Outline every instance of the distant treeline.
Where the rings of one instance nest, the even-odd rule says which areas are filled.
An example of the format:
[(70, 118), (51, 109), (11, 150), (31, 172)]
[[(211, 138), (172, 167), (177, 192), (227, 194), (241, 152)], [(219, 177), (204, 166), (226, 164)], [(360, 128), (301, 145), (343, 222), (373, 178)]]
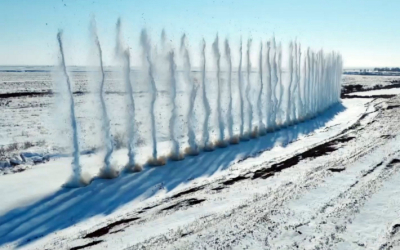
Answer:
[(374, 71), (389, 71), (396, 72), (400, 72), (400, 68), (399, 67), (391, 68), (385, 67), (387, 68), (374, 68)]

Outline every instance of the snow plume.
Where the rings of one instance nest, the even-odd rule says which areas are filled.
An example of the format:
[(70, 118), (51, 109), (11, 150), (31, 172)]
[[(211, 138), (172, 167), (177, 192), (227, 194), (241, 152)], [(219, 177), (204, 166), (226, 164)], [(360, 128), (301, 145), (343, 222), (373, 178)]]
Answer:
[[(322, 82), (320, 81), (321, 79), (321, 61), (320, 52), (318, 52), (316, 56), (316, 65), (317, 63), (316, 70), (316, 82), (317, 82), (316, 86), (316, 90), (315, 94), (317, 94), (321, 93), (320, 90), (320, 89)], [(321, 106), (320, 103), (321, 98), (315, 98), (316, 100), (316, 112), (318, 112), (318, 108)]]
[[(311, 89), (312, 93), (311, 96), (313, 97), (316, 93), (316, 69), (317, 65), (315, 52), (312, 52), (311, 58), (312, 70), (311, 68), (312, 85)], [(311, 98), (312, 104), (311, 112), (313, 115), (316, 111), (316, 98)]]
[(170, 118), (169, 125), (170, 135), (172, 142), (172, 148), (171, 152), (170, 157), (173, 160), (181, 160), (184, 158), (182, 154), (180, 154), (180, 148), (176, 133), (175, 132), (176, 123), (177, 119), (177, 108), (176, 97), (177, 89), (176, 91), (177, 86), (175, 72), (176, 74), (176, 66), (174, 56), (174, 52), (172, 49), (169, 53), (168, 58), (169, 63), (170, 81), (169, 79), (170, 87), (170, 96), (172, 107), (172, 114)]
[(302, 116), (303, 111), (302, 107), (303, 107), (302, 95), (301, 78), (301, 47), (300, 43), (295, 42), (294, 49), (295, 56), (294, 57), (294, 71), (295, 79), (293, 92), (294, 96), (292, 113), (293, 120), (302, 120), (303, 114)]
[(291, 102), (292, 106), (291, 111), (291, 119), (293, 120), (297, 120), (298, 98), (298, 82), (299, 84), (298, 77), (299, 77), (297, 73), (298, 69), (298, 45), (296, 40), (294, 43), (294, 50), (293, 69), (293, 84), (292, 99), (293, 99)]
[(70, 79), (66, 67), (64, 51), (62, 40), (62, 31), (60, 30), (57, 35), (57, 37), (61, 58), (61, 69), (67, 83), (70, 102), (70, 116), (71, 128), (73, 133), (72, 137), (73, 149), (73, 159), (72, 166), (73, 174), (69, 181), (63, 186), (67, 187), (78, 187), (83, 186), (89, 184), (82, 177), (80, 162), (80, 154), (78, 138), (77, 123), (75, 113), (75, 106), (73, 94)]
[(303, 103), (304, 103), (304, 114), (307, 119), (309, 115), (309, 110), (311, 105), (310, 101), (311, 87), (311, 77), (310, 73), (311, 69), (311, 63), (310, 65), (311, 60), (310, 53), (310, 48), (307, 48), (307, 50), (304, 55), (304, 66), (305, 64), (304, 74), (303, 79), (304, 77), (304, 89), (305, 87)]
[(103, 62), (102, 50), (100, 42), (98, 36), (96, 27), (96, 23), (94, 19), (93, 19), (90, 27), (91, 31), (92, 38), (96, 47), (98, 56), (101, 76), (100, 81), (100, 87), (99, 96), (101, 105), (102, 121), (102, 130), (104, 138), (106, 149), (106, 153), (104, 159), (104, 166), (101, 171), (100, 175), (108, 178), (112, 178), (117, 176), (117, 172), (112, 169), (110, 161), (114, 148), (112, 135), (111, 134), (110, 122), (105, 101), (104, 93), (105, 77)]
[(221, 100), (221, 90), (222, 92), (221, 84), (221, 80), (220, 73), (221, 75), (220, 63), (220, 59), (221, 57), (219, 49), (219, 38), (217, 33), (214, 43), (212, 45), (213, 49), (213, 53), (217, 69), (216, 73), (217, 83), (217, 115), (219, 132), (219, 136), (218, 141), (217, 143), (219, 147), (226, 147), (227, 145), (224, 141), (224, 134), (225, 128), (222, 115)]
[(203, 38), (202, 54), (202, 58), (203, 62), (202, 67), (202, 94), (203, 102), (205, 113), (205, 118), (203, 124), (203, 140), (204, 150), (207, 151), (213, 150), (213, 146), (210, 142), (208, 124), (211, 111), (210, 105), (207, 97), (206, 84), (206, 53), (205, 55), (206, 43), (204, 39)]
[(273, 125), (273, 115), (274, 117), (273, 111), (274, 105), (272, 101), (272, 73), (270, 57), (271, 45), (270, 41), (267, 42), (266, 57), (266, 72), (267, 76), (266, 83), (266, 105), (265, 103), (266, 109), (266, 127), (268, 130), (272, 130)]
[(260, 45), (259, 64), (259, 83), (260, 87), (257, 98), (257, 105), (259, 121), (258, 125), (259, 135), (264, 135), (265, 133), (265, 127), (263, 123), (263, 119), (262, 102), (262, 96), (264, 84), (263, 83), (263, 73), (262, 75), (263, 69), (263, 56), (262, 58), (263, 50), (263, 46), (261, 41)]
[(225, 42), (225, 54), (227, 62), (228, 68), (228, 80), (227, 82), (228, 86), (229, 98), (227, 114), (228, 128), (228, 134), (230, 141), (230, 143), (236, 143), (238, 142), (238, 138), (234, 138), (233, 133), (233, 124), (232, 103), (232, 64), (231, 51), (228, 39), (226, 39)]
[(130, 67), (130, 54), (129, 49), (124, 49), (121, 31), (121, 21), (119, 18), (116, 25), (116, 48), (115, 50), (117, 58), (123, 66), (123, 78), (126, 92), (127, 92), (126, 98), (127, 108), (127, 116), (126, 123), (127, 121), (128, 149), (128, 163), (125, 167), (125, 171), (137, 172), (142, 170), (142, 167), (135, 163), (135, 158), (134, 147), (136, 134), (135, 117), (135, 104), (133, 96), (133, 92), (131, 80)]
[(302, 94), (303, 93), (303, 87), (301, 83), (301, 61), (302, 59), (301, 54), (302, 56), (301, 49), (301, 45), (299, 42), (298, 47), (298, 54), (297, 67), (297, 71), (296, 73), (297, 77), (298, 95), (298, 105), (299, 109), (298, 114), (298, 119), (303, 120), (304, 118), (304, 114), (303, 116), (304, 110), (304, 106)]
[[(277, 118), (279, 110), (280, 105), (279, 101), (281, 100), (283, 96), (279, 96), (280, 100), (278, 100), (277, 92), (277, 88), (280, 87), (280, 90), (283, 95), (283, 86), (281, 81), (280, 80), (280, 77), (278, 71), (278, 67), (280, 67), (280, 65), (278, 65), (277, 59), (278, 51), (279, 53), (281, 47), (277, 48), (275, 39), (273, 36), (272, 43), (273, 55), (272, 59), (272, 63), (271, 76), (273, 75), (272, 83), (271, 85), (272, 97), (271, 95), (272, 109), (271, 126), (272, 130), (276, 128), (277, 126)], [(282, 85), (280, 86), (279, 85), (279, 80)]]
[[(218, 33), (209, 52), (206, 56), (206, 43), (203, 38), (200, 56), (195, 62), (191, 62), (185, 33), (181, 38), (179, 55), (173, 48), (173, 42), (166, 38), (164, 29), (156, 43), (163, 49), (157, 54), (157, 45), (152, 45), (145, 29), (140, 33), (140, 48), (142, 52), (141, 70), (138, 74), (143, 85), (138, 87), (148, 88), (139, 95), (143, 98), (142, 108), (136, 111), (146, 112), (148, 106), (149, 120), (143, 129), (137, 130), (135, 121), (135, 102), (131, 77), (136, 75), (136, 71), (131, 73), (131, 50), (122, 44), (121, 23), (119, 19), (116, 26), (116, 56), (123, 69), (122, 74), (125, 87), (127, 113), (126, 118), (127, 125), (128, 153), (129, 159), (124, 171), (139, 171), (143, 168), (135, 163), (146, 159), (137, 156), (134, 151), (140, 151), (150, 156), (145, 166), (160, 166), (166, 164), (168, 160), (183, 160), (184, 154), (197, 155), (201, 151), (207, 152), (219, 147), (223, 147), (260, 136), (269, 131), (297, 123), (317, 115), (340, 100), (340, 81), (342, 70), (342, 58), (334, 52), (326, 54), (321, 50), (317, 52), (309, 50), (302, 56), (300, 43), (296, 40), (290, 43), (288, 57), (288, 71), (282, 72), (282, 46), (276, 44), (274, 37), (266, 43), (260, 44), (260, 49), (252, 53), (258, 55), (257, 67), (259, 72), (252, 72), (251, 53), (252, 39), (247, 39), (247, 53), (243, 51), (242, 39), (238, 51), (232, 51), (228, 39), (224, 41), (224, 58), (222, 63)], [(99, 78), (95, 85), (100, 89), (99, 94), (95, 91), (99, 106), (97, 110), (102, 112), (101, 120), (103, 130), (98, 133), (100, 138), (104, 138), (106, 151), (100, 177), (107, 178), (117, 177), (118, 173), (110, 164), (110, 159), (114, 149), (110, 126), (110, 110), (107, 110), (105, 90), (106, 84), (103, 56), (105, 52), (101, 46), (94, 21), (91, 27), (93, 49), (97, 50), (93, 55), (99, 65)], [(66, 67), (61, 32), (57, 36), (61, 53), (62, 79), (56, 87), (64, 87), (68, 97), (69, 110), (64, 112), (68, 117), (68, 126), (71, 128), (74, 160), (72, 166), (74, 174), (68, 186), (80, 186), (88, 183), (82, 180), (79, 162), (79, 150), (77, 124), (70, 79)], [(150, 150), (146, 147), (136, 148), (136, 138), (142, 137), (137, 131), (150, 132)], [(183, 114), (183, 130), (181, 124), (180, 88), (180, 83), (185, 84), (182, 99), (188, 107), (187, 113)], [(238, 53), (237, 87), (232, 88), (233, 60)], [(167, 158), (164, 150), (157, 150), (172, 141), (171, 154)], [(239, 133), (235, 137), (234, 119), (238, 116)], [(207, 72), (207, 60), (211, 55), (212, 73)], [(187, 140), (189, 145), (182, 153), (180, 146), (183, 140)], [(193, 65), (201, 65), (200, 72), (192, 72)], [(201, 99), (196, 101), (197, 87), (201, 88)], [(196, 115), (201, 112), (199, 128), (196, 123)], [(215, 93), (215, 103), (211, 112), (211, 98)], [(167, 135), (161, 146), (157, 138), (165, 138), (165, 131)], [(196, 141), (196, 131), (201, 139), (200, 145)], [(168, 88), (164, 99), (164, 82)], [(244, 73), (242, 66), (247, 59), (247, 65)], [(211, 113), (216, 118), (214, 122), (210, 122)], [(182, 78), (178, 67), (182, 63)], [(161, 122), (166, 118), (170, 120), (166, 124)], [(225, 111), (225, 96), (227, 100), (227, 107)], [(226, 66), (226, 73), (220, 68)], [(156, 113), (159, 109), (167, 112)], [(158, 96), (158, 86), (162, 95)], [(224, 84), (225, 78), (227, 86), (226, 91)], [(233, 107), (238, 101), (237, 109)]]
[(310, 101), (309, 113), (309, 115), (311, 118), (314, 111), (314, 98), (312, 98), (312, 97), (314, 93), (314, 67), (315, 69), (314, 60), (314, 52), (312, 51), (310, 51), (309, 60), (309, 73), (308, 71), (309, 79), (309, 93), (310, 98), (309, 103)]
[(306, 110), (306, 116), (308, 117), (310, 116), (311, 104), (311, 97), (310, 99), (311, 93), (311, 61), (310, 50), (308, 47), (307, 51), (306, 64), (307, 65), (306, 72), (305, 77), (306, 75), (306, 97), (307, 103)]
[(191, 76), (191, 66), (190, 57), (187, 45), (187, 39), (184, 33), (181, 38), (181, 45), (180, 50), (183, 57), (184, 65), (184, 71), (185, 79), (189, 88), (189, 101), (188, 99), (189, 107), (186, 116), (188, 132), (188, 141), (189, 147), (184, 152), (190, 155), (195, 155), (199, 153), (198, 147), (196, 141), (196, 137), (193, 126), (194, 126), (193, 122), (193, 118), (194, 106), (197, 90), (197, 88), (194, 84), (194, 82)]
[(317, 85), (318, 87), (318, 91), (316, 92), (320, 94), (322, 98), (318, 98), (318, 112), (322, 109), (323, 109), (324, 104), (323, 100), (323, 93), (326, 91), (323, 91), (324, 79), (324, 61), (323, 52), (321, 49), (318, 54), (319, 56), (319, 71), (318, 69), (319, 76), (318, 80), (319, 84)]
[(246, 91), (246, 96), (248, 107), (248, 132), (251, 136), (252, 137), (256, 137), (256, 132), (255, 130), (253, 134), (253, 108), (251, 102), (251, 92), (250, 94), (251, 86), (250, 76), (251, 72), (251, 67), (252, 67), (250, 58), (251, 48), (251, 44), (252, 40), (250, 39), (248, 39), (247, 48), (247, 83), (245, 93)]
[(240, 41), (239, 56), (238, 76), (238, 80), (240, 99), (240, 136), (242, 140), (246, 140), (248, 139), (247, 135), (244, 134), (244, 100), (243, 85), (242, 66), (242, 56), (242, 40)]
[(161, 42), (162, 50), (165, 50), (166, 42), (166, 38), (167, 40), (165, 29), (162, 29), (161, 35), (160, 40), (161, 38)]
[(280, 111), (280, 125), (282, 125), (284, 121), (283, 116), (283, 110), (282, 103), (284, 92), (284, 88), (282, 76), (282, 48), (280, 43), (279, 46), (276, 48), (275, 44), (274, 46), (276, 49), (275, 56), (276, 54), (276, 61), (275, 59), (276, 66), (274, 66), (276, 72), (277, 80), (277, 86), (278, 84), (280, 88), (279, 97), (279, 101), (277, 101), (276, 109), (275, 107), (276, 112)]
[(153, 70), (153, 64), (151, 58), (151, 45), (146, 30), (142, 28), (140, 39), (140, 43), (142, 47), (143, 51), (144, 62), (147, 63), (148, 69), (148, 83), (150, 87), (151, 100), (150, 103), (151, 128), (152, 140), (152, 158), (148, 162), (149, 165), (155, 165), (157, 166), (165, 164), (165, 159), (159, 158), (158, 159), (157, 144), (156, 130), (155, 111), (155, 104), (157, 97), (157, 89), (154, 77)]
[(293, 44), (294, 43), (290, 42), (289, 49), (289, 81), (287, 89), (287, 97), (286, 116), (285, 125), (290, 125), (291, 121), (291, 116), (290, 118), (292, 106), (292, 92), (293, 74)]
[(128, 49), (123, 52), (122, 57), (124, 62), (123, 67), (124, 80), (127, 91), (128, 98), (128, 156), (128, 164), (125, 169), (136, 172), (141, 170), (141, 167), (135, 163), (134, 142), (135, 137), (136, 133), (135, 126), (135, 102), (134, 102), (130, 70), (130, 53)]

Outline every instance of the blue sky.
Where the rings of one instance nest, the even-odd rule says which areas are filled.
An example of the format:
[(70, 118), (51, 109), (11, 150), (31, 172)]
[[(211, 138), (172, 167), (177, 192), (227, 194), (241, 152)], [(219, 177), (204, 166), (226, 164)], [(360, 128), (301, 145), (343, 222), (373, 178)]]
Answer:
[(222, 38), (228, 37), (236, 42), (241, 37), (252, 37), (254, 41), (265, 40), (275, 34), (276, 38), (286, 44), (291, 39), (297, 38), (302, 44), (317, 49), (322, 48), (327, 51), (333, 50), (338, 51), (343, 55), (345, 67), (400, 66), (400, 16), (397, 12), (400, 8), (400, 0), (337, 0), (333, 1), (321, 0), (248, 0), (244, 1), (192, 0), (155, 0), (151, 1), (113, 0), (0, 0), (0, 65), (53, 65), (57, 62), (56, 32), (63, 28), (68, 65), (86, 65), (90, 45), (89, 32), (89, 24), (93, 14), (96, 18), (100, 37), (105, 51), (105, 64), (112, 64), (112, 55), (115, 37), (115, 24), (118, 17), (122, 18), (125, 41), (134, 49), (139, 43), (138, 36), (142, 28), (147, 28), (153, 39), (157, 40), (162, 29), (165, 28), (168, 38), (177, 42), (183, 32), (187, 32), (192, 48), (198, 45), (202, 37), (211, 42), (218, 31)]

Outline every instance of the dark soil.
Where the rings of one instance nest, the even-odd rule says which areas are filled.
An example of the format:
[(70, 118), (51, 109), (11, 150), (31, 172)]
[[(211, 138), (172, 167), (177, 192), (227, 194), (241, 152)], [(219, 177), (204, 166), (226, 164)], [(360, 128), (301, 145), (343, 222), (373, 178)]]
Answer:
[(366, 87), (362, 85), (358, 84), (350, 85), (343, 85), (341, 91), (341, 97), (342, 99), (351, 98), (391, 98), (397, 95), (391, 95), (393, 94), (383, 95), (370, 95), (366, 96), (354, 95), (348, 95), (348, 94), (356, 92), (364, 92), (373, 90), (390, 89), (396, 88), (400, 88), (400, 82), (398, 81), (392, 81), (390, 82), (393, 84), (384, 86), (380, 85), (376, 85), (372, 87)]
[(356, 137), (342, 137), (336, 139), (317, 146), (302, 153), (294, 156), (286, 160), (279, 163), (274, 164), (270, 167), (260, 169), (255, 172), (252, 178), (253, 179), (261, 178), (265, 179), (271, 177), (275, 173), (279, 172), (287, 168), (289, 168), (297, 164), (302, 160), (309, 158), (316, 158), (320, 156), (327, 155), (328, 153), (336, 151), (338, 148), (335, 146), (340, 143), (344, 143), (350, 141)]
[(223, 182), (221, 184), (227, 185), (231, 185), (235, 183), (243, 180), (248, 179), (248, 177), (241, 176), (237, 176), (237, 177), (231, 179)]
[(200, 187), (195, 187), (182, 192), (178, 193), (171, 197), (173, 199), (178, 198), (184, 195), (198, 191), (204, 189), (205, 186), (198, 186)]
[(345, 170), (345, 168), (329, 168), (328, 171), (335, 172), (341, 172)]
[(354, 95), (341, 95), (342, 100), (343, 99), (360, 98), (380, 98), (389, 99), (396, 96), (397, 95), (393, 95), (389, 94), (387, 95), (370, 95), (366, 96)]
[(399, 108), (400, 106), (400, 105), (389, 105), (386, 109), (388, 110), (396, 108)]
[(205, 201), (205, 199), (201, 199), (191, 198), (186, 200), (180, 201), (175, 204), (162, 209), (161, 211), (165, 211), (173, 209), (178, 209), (182, 207), (186, 207), (191, 206), (198, 204), (199, 204)]
[(381, 162), (374, 167), (365, 173), (364, 173), (362, 177), (364, 177), (374, 172), (377, 168), (383, 164), (383, 162)]
[(111, 229), (117, 226), (122, 224), (126, 224), (133, 221), (140, 219), (139, 217), (135, 217), (133, 218), (125, 219), (114, 222), (106, 226), (96, 230), (95, 231), (84, 236), (83, 238), (91, 238), (100, 237), (106, 234), (108, 234)]
[(148, 210), (149, 210), (155, 207), (159, 206), (159, 204), (156, 205), (152, 206), (150, 206), (146, 207), (142, 209), (142, 210), (138, 212), (139, 214), (147, 211)]
[[(24, 92), (4, 93), (0, 93), (0, 99), (14, 98), (23, 97), (31, 97), (50, 96), (58, 94), (50, 90), (46, 91), (38, 91)], [(87, 94), (90, 92), (84, 91), (74, 91), (73, 94), (76, 95), (82, 95)], [(125, 94), (124, 92), (112, 91), (107, 91), (104, 93), (109, 94), (117, 94), (121, 95)]]
[(53, 95), (53, 92), (51, 91), (44, 91), (42, 92), (22, 92), (10, 93), (6, 93), (0, 94), (0, 99), (11, 98), (19, 97), (23, 97), (40, 96)]
[(69, 249), (71, 250), (75, 250), (82, 249), (87, 247), (96, 245), (104, 241), (102, 240), (97, 240), (99, 241), (94, 241), (87, 244), (71, 248)]
[(364, 86), (359, 84), (351, 85), (343, 85), (342, 87), (341, 94), (343, 95), (355, 92), (362, 92), (374, 90), (387, 89), (400, 88), (400, 82), (398, 81), (391, 81), (392, 84), (383, 86), (381, 85), (376, 85), (370, 88)]

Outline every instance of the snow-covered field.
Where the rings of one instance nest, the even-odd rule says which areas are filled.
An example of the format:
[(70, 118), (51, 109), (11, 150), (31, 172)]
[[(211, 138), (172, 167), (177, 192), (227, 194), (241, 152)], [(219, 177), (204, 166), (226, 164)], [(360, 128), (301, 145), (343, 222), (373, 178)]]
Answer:
[(392, 81), (398, 81), (400, 80), (400, 76), (375, 76), (355, 75), (343, 75), (343, 79), (342, 80), (344, 85), (355, 85), (359, 84), (368, 87), (372, 87), (376, 85), (381, 85), (383, 86), (390, 85)]
[[(348, 98), (315, 118), (250, 141), (187, 158), (183, 161), (170, 163), (163, 167), (145, 169), (140, 173), (124, 174), (113, 180), (95, 179), (89, 186), (77, 189), (61, 189), (71, 171), (71, 157), (63, 155), (52, 156), (48, 161), (0, 176), (0, 249), (256, 249), (394, 249), (400, 246), (399, 221), (400, 205), (400, 172), (400, 136), (400, 98)], [(8, 154), (24, 151), (54, 153), (62, 152), (65, 142), (59, 139), (58, 108), (53, 95), (0, 98), (0, 144), (7, 147), (17, 141), (18, 148)], [(4, 73), (0, 74), (0, 93), (24, 91), (46, 91), (54, 89), (49, 72), (32, 72), (16, 80), (16, 73)], [(84, 149), (97, 148), (101, 141), (96, 141), (96, 114), (87, 109), (88, 95), (77, 95), (78, 119), (81, 123), (81, 136)], [(86, 175), (96, 176), (101, 166), (104, 152), (99, 148), (82, 156), (82, 168)], [(113, 109), (113, 133), (125, 131), (122, 118), (125, 113), (123, 98), (115, 98), (119, 94), (110, 94), (106, 96)], [(385, 77), (372, 76), (365, 79), (356, 79), (357, 83), (367, 86), (390, 84)], [(122, 166), (127, 161), (125, 148), (116, 151), (113, 157), (115, 164)], [(87, 79), (78, 72), (74, 76), (78, 83), (76, 91), (87, 91)], [(359, 92), (366, 95), (397, 94), (398, 89)], [(355, 76), (344, 76), (344, 84), (352, 84)], [(32, 142), (32, 146), (24, 148), (27, 141)], [(161, 130), (160, 138), (168, 133)]]
[(348, 94), (351, 95), (363, 96), (378, 95), (396, 95), (400, 94), (400, 89), (396, 88), (397, 89), (388, 89), (374, 90), (362, 92), (355, 92)]

